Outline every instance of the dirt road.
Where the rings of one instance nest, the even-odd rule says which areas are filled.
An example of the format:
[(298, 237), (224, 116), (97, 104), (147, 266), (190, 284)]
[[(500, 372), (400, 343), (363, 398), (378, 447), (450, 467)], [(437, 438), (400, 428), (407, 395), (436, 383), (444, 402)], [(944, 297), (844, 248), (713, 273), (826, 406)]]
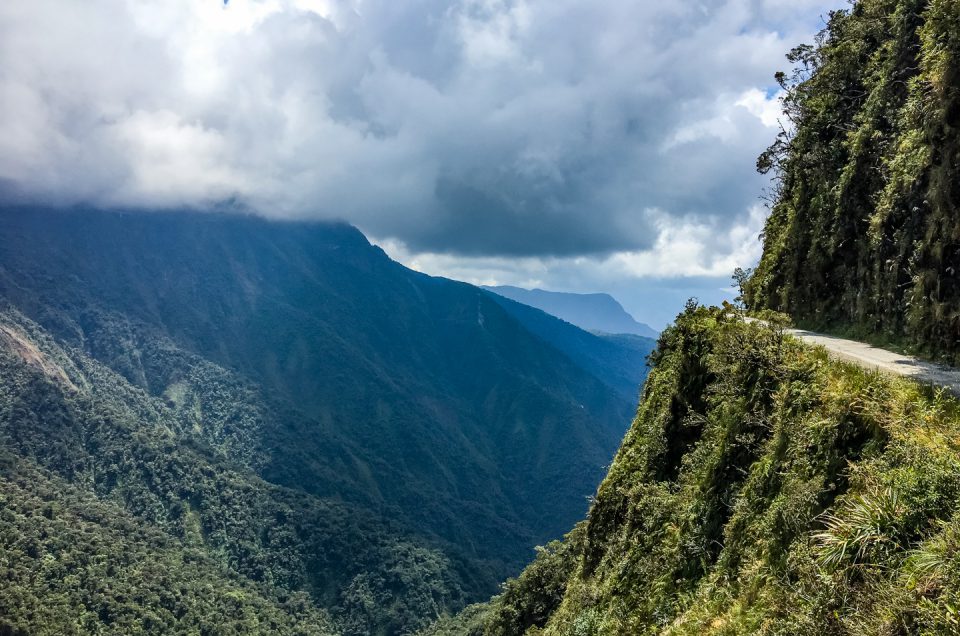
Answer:
[(960, 396), (960, 370), (920, 360), (914, 357), (892, 352), (860, 342), (803, 330), (791, 329), (785, 331), (809, 344), (824, 347), (832, 357), (857, 364), (863, 367), (897, 375), (910, 377), (921, 382), (944, 387), (955, 395)]

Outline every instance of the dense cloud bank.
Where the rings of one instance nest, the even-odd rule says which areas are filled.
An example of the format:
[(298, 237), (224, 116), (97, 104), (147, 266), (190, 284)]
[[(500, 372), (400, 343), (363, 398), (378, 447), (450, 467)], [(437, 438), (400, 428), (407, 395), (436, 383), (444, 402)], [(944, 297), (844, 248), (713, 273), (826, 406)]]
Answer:
[(706, 0), (699, 2), (590, 2), (567, 0), (343, 0), (89, 0), (30, 0), (0, 4), (0, 187), (8, 198), (115, 206), (235, 206), (270, 216), (344, 218), (405, 253), (477, 259), (561, 259), (569, 269), (580, 256), (596, 264), (615, 262), (624, 275), (670, 276), (716, 274), (754, 246), (761, 218), (755, 207), (764, 181), (752, 173), (753, 159), (773, 136), (779, 109), (770, 85), (788, 47), (810, 38), (827, 6), (820, 0)]

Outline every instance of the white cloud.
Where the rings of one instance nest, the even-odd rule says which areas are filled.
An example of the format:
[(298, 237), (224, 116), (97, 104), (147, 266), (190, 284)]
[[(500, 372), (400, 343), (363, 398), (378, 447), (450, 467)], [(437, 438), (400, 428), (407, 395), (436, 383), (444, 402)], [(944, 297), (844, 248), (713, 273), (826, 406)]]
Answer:
[(651, 249), (637, 252), (622, 252), (614, 254), (603, 263), (603, 267), (609, 267), (631, 277), (650, 277), (665, 278), (698, 276), (717, 277), (728, 276), (737, 266), (749, 266), (760, 257), (761, 244), (758, 239), (767, 212), (761, 205), (753, 205), (746, 216), (736, 223), (726, 226), (704, 220), (675, 218), (660, 212), (655, 212), (658, 235), (655, 245)]
[(754, 158), (772, 139), (780, 108), (768, 92), (786, 49), (810, 38), (828, 4), (813, 0), (705, 0), (699, 3), (623, 2), (588, 3), (576, 0), (229, 0), (86, 0), (17, 0), (0, 4), (0, 187), (31, 199), (138, 207), (204, 205), (230, 199), (267, 215), (347, 219), (391, 246), (412, 266), (478, 281), (602, 284), (638, 277), (711, 275), (755, 257), (760, 215), (755, 204), (764, 182), (753, 171)]
[(524, 1), (510, 3), (503, 0), (468, 0), (457, 10), (457, 25), (466, 60), (471, 66), (482, 68), (505, 64), (526, 64), (521, 48), (521, 42), (532, 21), (532, 12), (530, 6)]
[(129, 198), (143, 197), (158, 205), (177, 206), (200, 203), (212, 203), (234, 196), (244, 196), (258, 187), (221, 158), (229, 153), (228, 143), (219, 132), (205, 128), (195, 123), (184, 122), (174, 113), (167, 111), (147, 112), (135, 112), (115, 125), (110, 132), (115, 143), (127, 149), (129, 176), (122, 187), (111, 194), (120, 203)]
[(770, 96), (758, 89), (753, 88), (746, 91), (736, 100), (736, 105), (744, 108), (762, 122), (767, 128), (778, 128), (781, 121), (785, 123), (780, 101), (783, 95), (781, 90)]

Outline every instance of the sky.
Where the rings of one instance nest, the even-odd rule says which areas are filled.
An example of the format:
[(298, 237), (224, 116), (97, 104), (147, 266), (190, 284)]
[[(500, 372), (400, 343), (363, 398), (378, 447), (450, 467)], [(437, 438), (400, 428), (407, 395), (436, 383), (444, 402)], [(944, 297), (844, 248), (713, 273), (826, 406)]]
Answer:
[(780, 114), (774, 72), (788, 67), (784, 55), (792, 46), (812, 40), (830, 9), (844, 7), (843, 0), (712, 0), (668, 2), (632, 0), (86, 0), (11, 0), (0, 4), (0, 198), (10, 201), (145, 210), (172, 208), (235, 209), (275, 218), (342, 219), (354, 224), (398, 261), (421, 271), (481, 284), (507, 284), (563, 291), (613, 293), (636, 318), (661, 329), (692, 295), (711, 303), (728, 296), (732, 269), (756, 263), (765, 211), (761, 198), (766, 180), (754, 172), (755, 157), (775, 138)]

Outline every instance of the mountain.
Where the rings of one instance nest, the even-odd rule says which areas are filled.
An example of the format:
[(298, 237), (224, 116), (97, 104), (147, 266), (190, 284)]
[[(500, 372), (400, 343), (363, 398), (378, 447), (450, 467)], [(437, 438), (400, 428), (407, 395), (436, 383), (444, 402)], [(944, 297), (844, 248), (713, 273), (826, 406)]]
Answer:
[[(47, 538), (29, 550), (0, 540), (0, 552), (20, 569), (30, 604), (0, 593), (0, 615), (19, 619), (11, 626), (42, 632), (33, 618), (55, 594), (68, 616), (82, 607), (103, 607), (89, 625), (113, 626), (133, 596), (161, 593), (137, 586), (131, 574), (106, 597), (91, 590), (93, 574), (68, 592), (31, 574), (62, 546), (94, 541), (104, 552), (99, 567), (125, 568), (124, 551), (149, 555), (154, 546), (175, 563), (197, 563), (193, 570), (171, 571), (172, 580), (237, 589), (234, 614), (246, 617), (264, 607), (292, 625), (291, 607), (306, 607), (339, 634), (400, 634), (493, 591), (497, 581), (518, 570), (534, 546), (559, 535), (581, 516), (629, 421), (650, 344), (603, 339), (542, 313), (536, 331), (483, 289), (402, 268), (347, 224), (284, 222), (215, 214), (9, 208), (0, 211), (0, 348), (4, 356), (0, 428), (8, 458), (0, 476), (18, 488), (8, 503), (19, 524)], [(159, 625), (196, 626), (187, 592), (166, 601)], [(40, 500), (65, 511), (62, 524), (36, 511)], [(130, 524), (144, 524), (144, 534), (118, 541)], [(70, 559), (86, 559), (80, 547), (67, 550)]]
[(744, 321), (735, 307), (705, 308), (692, 303), (660, 337), (635, 418), (587, 514), (562, 540), (549, 543), (519, 576), (506, 582), (498, 596), (442, 619), (422, 634), (433, 636), (666, 634), (957, 634), (960, 593), (960, 402), (944, 390), (844, 363), (785, 334), (771, 309), (800, 323), (910, 348), (960, 365), (960, 2), (933, 0), (856, 0), (848, 10), (832, 12), (816, 44), (792, 50), (793, 75), (779, 75), (785, 93), (784, 108), (792, 123), (757, 162), (761, 171), (774, 171), (773, 208), (763, 233), (763, 258), (744, 289), (748, 309), (766, 313), (771, 323)]
[[(475, 569), (449, 556), (454, 551), (417, 537), (410, 529), (335, 498), (321, 498), (263, 481), (230, 455), (230, 451), (264, 415), (264, 405), (227, 371), (202, 362), (181, 378), (182, 394), (191, 396), (190, 409), (179, 409), (168, 396), (153, 396), (76, 348), (60, 344), (51, 334), (9, 306), (0, 310), (0, 553), (5, 582), (0, 591), (0, 632), (36, 634), (99, 633), (151, 633), (378, 634), (401, 633), (443, 606), (455, 607), (469, 596)], [(213, 444), (218, 436), (234, 443)]]
[(585, 520), (575, 525), (563, 540), (547, 544), (520, 576), (507, 582), (498, 597), (440, 621), (423, 633), (433, 636), (554, 636), (630, 634), (955, 634), (960, 575), (956, 556), (960, 541), (960, 402), (920, 384), (838, 362), (769, 326), (745, 322), (729, 310), (690, 306), (662, 335), (636, 416)]
[(565, 353), (580, 366), (598, 377), (628, 400), (635, 401), (640, 387), (648, 372), (647, 357), (656, 347), (656, 340), (630, 334), (615, 334), (591, 333), (575, 327), (541, 310), (509, 299), (497, 293), (490, 293), (491, 298), (528, 330)]
[(798, 69), (792, 77), (782, 77), (786, 93), (785, 110), (794, 125), (761, 158), (759, 167), (777, 175), (773, 209), (765, 228), (763, 257), (746, 289), (749, 305), (755, 309), (771, 309), (790, 314), (800, 325), (898, 345), (955, 364), (960, 364), (960, 186), (960, 9), (955, 2), (923, 0), (860, 0), (848, 11), (833, 12), (818, 47), (800, 47), (790, 55)]
[(537, 308), (547, 313), (586, 330), (611, 334), (629, 334), (656, 339), (658, 332), (646, 324), (637, 321), (610, 295), (603, 293), (581, 294), (547, 291), (539, 289), (529, 290), (511, 286), (486, 286), (488, 290), (517, 302)]

